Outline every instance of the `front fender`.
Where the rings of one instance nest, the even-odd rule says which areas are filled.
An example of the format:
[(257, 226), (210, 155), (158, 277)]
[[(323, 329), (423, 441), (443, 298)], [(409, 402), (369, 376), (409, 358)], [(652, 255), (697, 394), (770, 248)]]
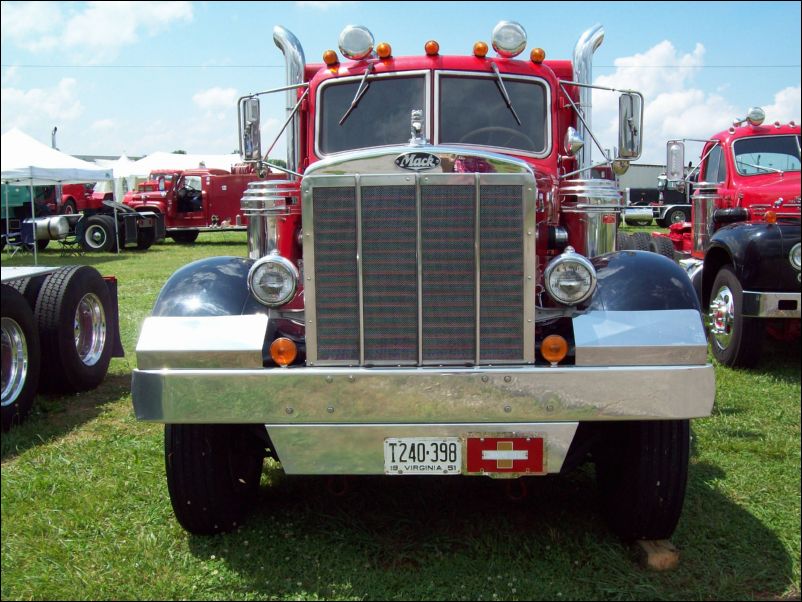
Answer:
[(251, 296), (247, 284), (247, 274), (254, 261), (238, 257), (212, 257), (193, 262), (177, 270), (166, 282), (157, 299), (152, 312), (152, 316), (194, 317), (207, 316), (229, 316), (259, 313), (267, 313), (267, 308), (259, 303)]
[(620, 251), (593, 258), (592, 262), (597, 272), (598, 283), (589, 308), (598, 311), (644, 311), (690, 309), (699, 310), (699, 301), (687, 273), (675, 262), (659, 254), (642, 251)]

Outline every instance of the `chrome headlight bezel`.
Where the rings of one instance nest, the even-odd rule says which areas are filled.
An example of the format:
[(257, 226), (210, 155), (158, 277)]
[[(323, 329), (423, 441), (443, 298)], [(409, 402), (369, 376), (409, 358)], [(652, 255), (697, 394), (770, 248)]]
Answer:
[[(578, 305), (590, 298), (596, 289), (597, 281), (596, 271), (592, 263), (585, 257), (575, 251), (570, 245), (562, 254), (554, 258), (547, 266), (544, 273), (544, 286), (548, 294), (558, 303), (569, 306)], [(587, 273), (587, 284), (578, 296), (572, 297), (564, 293), (553, 279), (558, 277), (560, 271), (570, 268), (574, 265), (574, 270), (581, 270)]]
[[(300, 277), (299, 271), (291, 261), (279, 255), (269, 255), (258, 260), (252, 265), (248, 273), (247, 280), (249, 291), (259, 302), (268, 307), (279, 307), (292, 300), (295, 295)], [(266, 270), (275, 270), (288, 280), (283, 284), (289, 283), (289, 287), (284, 292), (284, 285), (282, 285), (283, 294), (279, 297), (272, 297), (259, 287), (257, 279)]]
[(789, 260), (793, 268), (799, 272), (802, 268), (802, 244), (798, 241), (792, 248), (789, 254)]

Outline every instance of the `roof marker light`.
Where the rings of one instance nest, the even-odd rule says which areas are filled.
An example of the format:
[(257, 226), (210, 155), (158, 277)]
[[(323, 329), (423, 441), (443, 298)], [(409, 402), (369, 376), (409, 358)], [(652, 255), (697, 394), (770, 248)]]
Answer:
[(533, 63), (538, 64), (542, 64), (546, 57), (545, 51), (541, 48), (534, 48), (530, 54), (530, 58)]
[(327, 66), (331, 67), (338, 64), (339, 60), (337, 55), (334, 50), (326, 50), (322, 56), (324, 62)]
[(430, 40), (425, 43), (425, 51), (427, 55), (431, 56), (435, 56), (439, 54), (440, 47), (438, 42), (434, 40)]
[(478, 58), (485, 58), (489, 49), (487, 43), (479, 41), (474, 44), (473, 49), (474, 55)]
[(527, 38), (525, 30), (519, 23), (512, 21), (500, 21), (494, 28), (492, 34), (492, 46), (499, 56), (506, 58), (512, 58), (520, 54), (526, 48)]
[(380, 42), (376, 47), (376, 52), (377, 56), (381, 59), (385, 59), (390, 58), (392, 54), (392, 50), (390, 44), (385, 42)]

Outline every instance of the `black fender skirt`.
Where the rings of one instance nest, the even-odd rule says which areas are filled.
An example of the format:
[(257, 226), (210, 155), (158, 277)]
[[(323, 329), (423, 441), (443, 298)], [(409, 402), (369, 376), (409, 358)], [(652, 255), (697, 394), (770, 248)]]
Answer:
[(661, 255), (644, 251), (621, 251), (597, 257), (591, 260), (597, 271), (598, 282), (596, 290), (589, 304), (589, 309), (599, 311), (643, 311), (692, 309), (699, 310), (699, 302), (690, 279), (682, 267), (673, 261)]

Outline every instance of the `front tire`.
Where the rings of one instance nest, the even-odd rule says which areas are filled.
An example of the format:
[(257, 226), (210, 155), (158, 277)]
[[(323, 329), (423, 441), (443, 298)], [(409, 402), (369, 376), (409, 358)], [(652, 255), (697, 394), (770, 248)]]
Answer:
[(1, 374), (2, 392), (1, 403), (2, 431), (6, 432), (14, 425), (23, 421), (31, 409), (39, 382), (41, 353), (38, 334), (32, 310), (21, 293), (7, 285), (2, 285), (0, 329), (0, 345), (2, 349), (2, 369)]
[(732, 367), (753, 367), (759, 358), (762, 330), (758, 319), (743, 317), (743, 287), (729, 265), (722, 267), (716, 275), (713, 285), (708, 310), (708, 327), (713, 355), (720, 363)]
[(673, 534), (680, 517), (684, 500), (687, 479), (690, 435), (689, 420), (625, 422), (606, 425), (608, 430), (596, 455), (596, 472), (604, 513), (611, 529), (624, 540), (644, 539), (648, 540), (667, 539)]
[(231, 531), (241, 524), (254, 502), (260, 481), (264, 452), (249, 425), (165, 424), (165, 461), (169, 494), (176, 517), (183, 528), (194, 534), (205, 535)]

